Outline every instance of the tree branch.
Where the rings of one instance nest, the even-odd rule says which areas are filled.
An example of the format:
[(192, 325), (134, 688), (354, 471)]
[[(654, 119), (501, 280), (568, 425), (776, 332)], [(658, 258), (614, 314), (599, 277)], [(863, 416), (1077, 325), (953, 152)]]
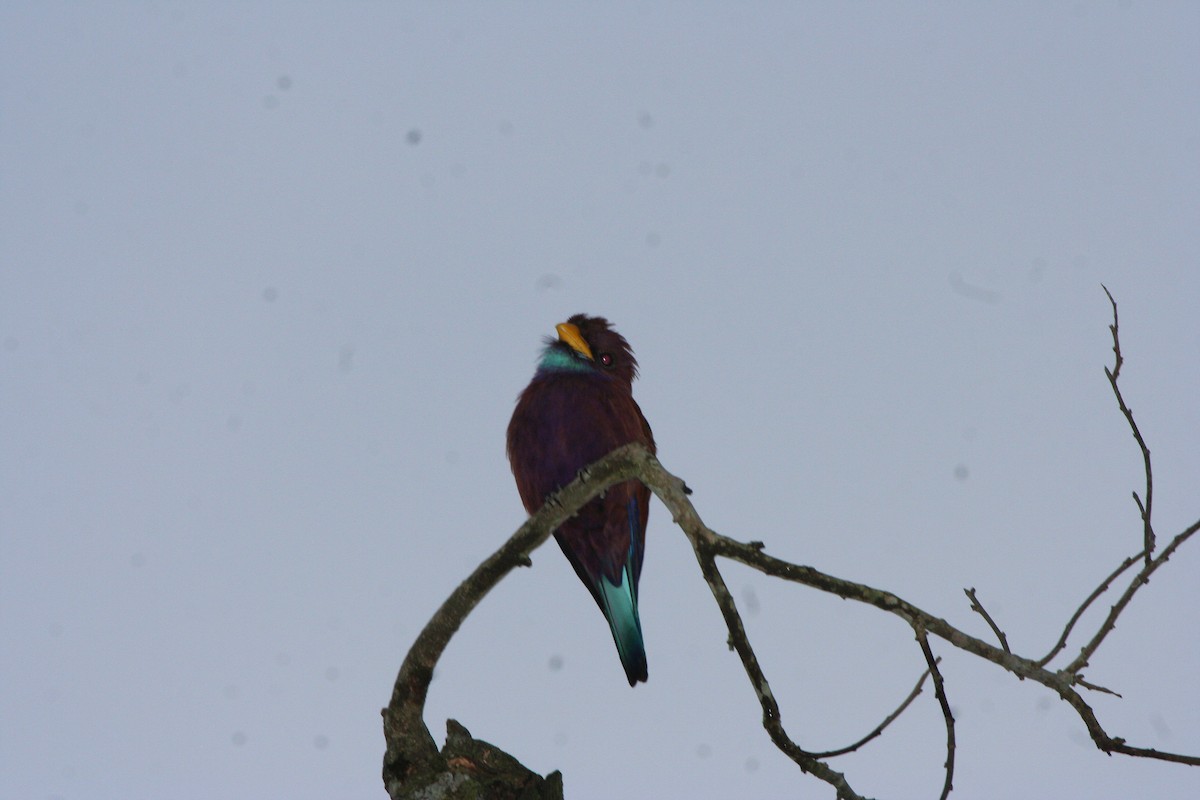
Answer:
[(1119, 374), (1124, 361), (1120, 348), (1119, 333), (1119, 322), (1117, 304), (1107, 287), (1101, 285), (1111, 304), (1113, 313), (1113, 322), (1110, 328), (1113, 341), (1114, 365), (1111, 370), (1106, 367), (1105, 371), (1121, 411), (1126, 419), (1141, 452), (1145, 473), (1145, 504), (1134, 491), (1133, 498), (1138, 507), (1143, 523), (1143, 544), (1146, 566), (1149, 567), (1151, 557), (1155, 548), (1155, 535), (1151, 521), (1153, 492), (1153, 484), (1150, 452), (1131, 411), (1125, 402), (1118, 384)]
[[(838, 800), (862, 800), (842, 774), (829, 767), (823, 760), (855, 750), (878, 735), (913, 702), (930, 674), (948, 731), (943, 800), (952, 789), (955, 747), (954, 720), (929, 635), (999, 666), (1020, 679), (1030, 679), (1053, 690), (1077, 712), (1097, 747), (1103, 751), (1200, 767), (1200, 757), (1137, 747), (1107, 733), (1077, 688), (1117, 694), (1084, 679), (1082, 672), (1139, 589), (1200, 527), (1200, 519), (1174, 537), (1169, 544), (1155, 555), (1155, 535), (1151, 524), (1152, 478), (1150, 452), (1117, 385), (1123, 361), (1119, 343), (1116, 304), (1108, 293), (1113, 310), (1114, 367), (1105, 370), (1120, 407), (1141, 450), (1146, 474), (1145, 503), (1134, 493), (1143, 522), (1143, 551), (1125, 559), (1076, 609), (1050, 653), (1035, 661), (1012, 652), (1006, 636), (979, 602), (973, 588), (964, 590), (1001, 644), (1000, 648), (970, 635), (888, 591), (841, 579), (767, 554), (762, 541), (744, 543), (719, 534), (705, 525), (689, 498), (691, 490), (641, 445), (633, 444), (618, 449), (580, 471), (579, 476), (555, 495), (453, 591), (420, 633), (401, 666), (388, 707), (383, 710), (386, 751), (382, 776), (390, 797), (433, 800), (482, 796), (501, 798), (562, 798), (561, 776), (554, 772), (545, 778), (530, 772), (494, 746), (472, 739), (466, 729), (451, 720), (447, 745), (440, 753), (422, 717), (432, 671), (452, 636), (483, 597), (515, 567), (530, 565), (529, 555), (561, 524), (608, 487), (636, 477), (663, 502), (692, 545), (703, 576), (726, 623), (731, 647), (736, 651), (762, 709), (762, 724), (774, 744), (804, 771), (834, 787)], [(768, 575), (869, 605), (896, 616), (913, 629), (928, 668), (913, 690), (897, 709), (861, 741), (840, 750), (812, 752), (800, 747), (784, 728), (781, 713), (717, 563), (717, 557), (730, 559)], [(1144, 562), (1097, 630), (1067, 667), (1053, 672), (1045, 667), (1061, 651), (1086, 609), (1139, 559)]]
[(1006, 636), (979, 601), (974, 588), (964, 589), (964, 592), (971, 601), (971, 609), (980, 614), (992, 629), (1005, 652), (1011, 652)]
[(704, 538), (689, 535), (704, 577), (724, 618), (730, 637), (729, 641), (738, 654), (748, 677), (757, 695), (762, 711), (762, 724), (774, 744), (800, 767), (802, 771), (813, 775), (835, 787), (839, 800), (862, 800), (861, 796), (854, 792), (842, 774), (830, 768), (816, 757), (798, 746), (789, 736), (783, 726), (780, 712), (765, 675), (749, 642), (735, 603), (718, 569), (712, 552)]
[(947, 734), (947, 741), (946, 745), (947, 757), (944, 765), (945, 777), (940, 800), (946, 800), (952, 790), (955, 754), (955, 721), (944, 688), (944, 682), (928, 641), (926, 631), (919, 625), (914, 625), (916, 636), (933, 678), (936, 697), (942, 712)]
[(469, 614), (495, 585), (514, 568), (531, 564), (529, 554), (544, 542), (556, 528), (607, 487), (635, 476), (648, 454), (640, 448), (625, 447), (613, 452), (581, 471), (581, 476), (553, 496), (493, 554), (456, 588), (428, 622), (411, 647), (399, 671), (389, 705), (382, 711), (386, 746), (382, 779), (390, 797), (416, 796), (427, 787), (446, 787), (445, 775), (455, 772), (445, 755), (439, 752), (423, 720), (424, 706), (434, 667), (454, 634)]
[(1076, 610), (1065, 627), (1058, 641), (1046, 656), (1036, 662), (1040, 666), (1044, 666), (1065, 648), (1066, 642), (1071, 632), (1078, 620), (1095, 599), (1105, 592), (1120, 575), (1139, 560), (1144, 555), (1144, 550), (1125, 559), (1083, 602)]
[[(899, 706), (868, 734), (852, 744), (838, 749), (810, 754), (815, 758), (823, 759), (844, 755), (857, 750), (878, 736), (905, 711), (922, 691), (925, 680), (929, 677), (930, 671), (927, 667), (912, 690)], [(939, 657), (935, 659), (935, 663), (940, 663), (941, 659)]]

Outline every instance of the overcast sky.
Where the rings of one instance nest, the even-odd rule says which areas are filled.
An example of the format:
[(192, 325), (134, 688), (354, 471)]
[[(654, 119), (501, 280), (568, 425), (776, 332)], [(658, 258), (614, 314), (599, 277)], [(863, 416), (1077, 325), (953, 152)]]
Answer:
[[(961, 589), (974, 586), (1018, 652), (1041, 657), (1084, 596), (1140, 542), (1141, 459), (1103, 377), (1112, 357), (1105, 283), (1120, 302), (1126, 393), (1154, 453), (1156, 529), (1166, 538), (1200, 517), (1200, 6), (1190, 3), (792, 4), (4, 3), (0, 11), (0, 796), (7, 798), (382, 798), (380, 711), (408, 645), (442, 599), (525, 519), (504, 455), (504, 426), (554, 324), (579, 311), (610, 317), (643, 364), (635, 394), (654, 429), (664, 466), (686, 479), (708, 525), (788, 559), (891, 591), (987, 639)], [(553, 544), (491, 594), (451, 643), (433, 685), (426, 719), (439, 740), (450, 716), (543, 773), (562, 768), (569, 797), (833, 797), (776, 751), (684, 538), (653, 505), (640, 596), (651, 680), (629, 689), (601, 614)], [(897, 618), (726, 566), (791, 735), (809, 749), (837, 748), (865, 734), (905, 696), (924, 667), (910, 630)], [(1101, 755), (1065, 702), (934, 640), (958, 722), (957, 797), (1200, 797), (1200, 769)], [(1200, 540), (1187, 545), (1141, 593), (1085, 674), (1124, 697), (1089, 696), (1108, 731), (1137, 745), (1200, 754)], [(942, 783), (944, 728), (930, 691), (875, 744), (834, 764), (863, 795), (934, 798)]]

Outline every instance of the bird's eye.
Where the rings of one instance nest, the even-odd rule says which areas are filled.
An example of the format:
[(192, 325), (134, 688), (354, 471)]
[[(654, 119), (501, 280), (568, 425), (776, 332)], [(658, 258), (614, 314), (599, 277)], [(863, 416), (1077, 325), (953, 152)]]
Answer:
[(599, 357), (599, 361), (604, 367), (608, 368), (612, 367), (613, 363), (613, 357), (608, 353), (602, 353)]

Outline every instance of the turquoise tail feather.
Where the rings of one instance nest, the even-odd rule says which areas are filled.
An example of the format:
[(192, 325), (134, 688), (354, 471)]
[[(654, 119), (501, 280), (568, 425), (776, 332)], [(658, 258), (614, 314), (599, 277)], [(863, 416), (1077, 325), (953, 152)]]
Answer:
[(606, 576), (599, 579), (599, 593), (602, 600), (604, 614), (609, 623), (616, 646), (629, 683), (632, 687), (637, 681), (646, 681), (648, 676), (646, 656), (638, 611), (637, 599), (628, 563), (621, 573), (621, 583), (614, 585)]

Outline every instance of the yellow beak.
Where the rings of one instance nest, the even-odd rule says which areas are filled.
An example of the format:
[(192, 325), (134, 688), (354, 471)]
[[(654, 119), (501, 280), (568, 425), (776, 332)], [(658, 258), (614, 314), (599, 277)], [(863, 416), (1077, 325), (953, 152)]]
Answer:
[(595, 360), (590, 348), (582, 336), (577, 326), (570, 323), (561, 323), (556, 326), (556, 330), (559, 336), (559, 340), (565, 342), (574, 350), (590, 360)]

